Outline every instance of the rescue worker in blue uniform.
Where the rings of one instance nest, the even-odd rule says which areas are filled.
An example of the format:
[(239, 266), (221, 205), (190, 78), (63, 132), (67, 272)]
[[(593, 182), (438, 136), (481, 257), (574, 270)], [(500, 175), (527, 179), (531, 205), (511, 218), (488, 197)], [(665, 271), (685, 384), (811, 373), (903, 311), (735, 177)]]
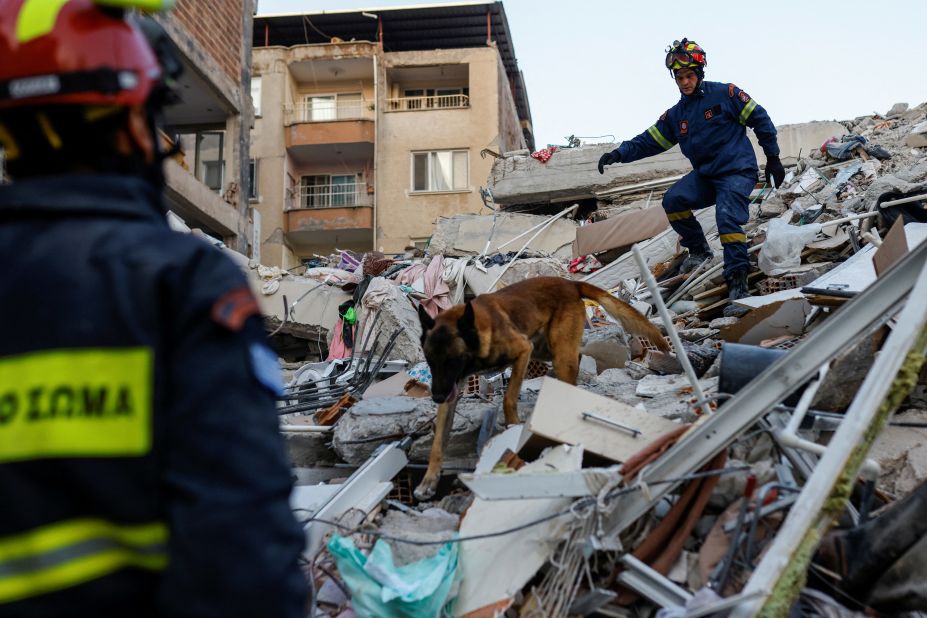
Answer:
[[(217, 248), (196, 237), (170, 231), (163, 202), (158, 118), (179, 65), (164, 37), (150, 40), (143, 35), (155, 25), (117, 7), (121, 0), (105, 0), (105, 7), (88, 0), (1, 0), (0, 9), (0, 138), (11, 182), (0, 187), (0, 262), (7, 268), (0, 280), (0, 519), (0, 617), (306, 617), (308, 587), (299, 563), (305, 536), (290, 507), (291, 476), (274, 408), (279, 376), (276, 355), (268, 348), (260, 312), (242, 271)], [(124, 0), (151, 8), (164, 0)]]
[[(679, 102), (662, 114), (653, 126), (600, 158), (597, 169), (603, 174), (605, 165), (631, 162), (663, 152), (678, 144), (694, 169), (666, 192), (662, 204), (671, 225), (681, 238), (681, 243), (688, 253), (679, 270), (684, 273), (692, 271), (714, 256), (693, 211), (715, 204), (717, 225), (723, 249), (724, 273), (731, 300), (748, 296), (747, 276), (749, 269), (748, 251), (742, 226), (749, 220), (749, 196), (757, 182), (757, 164), (754, 151), (746, 135), (746, 126), (753, 129), (766, 156), (766, 181), (780, 187), (785, 175), (779, 156), (776, 130), (766, 111), (745, 92), (733, 84), (704, 81), (704, 69), (707, 64), (707, 55), (699, 45), (684, 38), (668, 48), (665, 64), (673, 76), (681, 93)], [(725, 315), (742, 315), (746, 311), (731, 304), (725, 310)]]

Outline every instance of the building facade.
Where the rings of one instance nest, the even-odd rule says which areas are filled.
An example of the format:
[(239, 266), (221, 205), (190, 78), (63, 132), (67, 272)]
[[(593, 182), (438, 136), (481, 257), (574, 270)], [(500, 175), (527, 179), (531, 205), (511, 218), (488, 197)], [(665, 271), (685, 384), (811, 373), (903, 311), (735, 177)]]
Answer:
[(256, 114), (251, 150), (256, 180), (253, 205), (260, 213), (262, 263), (288, 268), (338, 249), (395, 253), (428, 243), (436, 218), (481, 210), (483, 204), (479, 189), (490, 173), (492, 158), (480, 151), (500, 152), (533, 147), (530, 110), (501, 1), (299, 15), (256, 16), (251, 70)]
[(253, 113), (250, 92), (251, 70), (251, 51), (254, 0), (177, 0), (174, 10), (157, 17), (178, 49), (185, 71), (177, 86), (182, 101), (165, 109), (165, 118), (171, 132), (163, 138), (169, 144), (177, 143), (182, 151), (165, 163), (167, 207), (189, 226), (221, 240), (240, 253), (258, 258), (254, 251), (255, 219), (247, 196), (251, 184), (249, 159), (250, 130), (253, 125)]

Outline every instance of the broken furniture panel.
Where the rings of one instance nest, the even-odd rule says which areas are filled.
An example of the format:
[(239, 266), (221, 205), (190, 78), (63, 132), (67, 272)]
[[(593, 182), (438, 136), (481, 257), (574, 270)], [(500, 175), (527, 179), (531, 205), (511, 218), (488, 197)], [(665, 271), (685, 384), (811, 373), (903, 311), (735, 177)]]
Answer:
[(545, 377), (533, 412), (526, 426), (531, 433), (565, 444), (580, 444), (587, 451), (618, 462), (624, 461), (661, 435), (678, 427), (677, 423), (643, 411), (606, 397), (598, 395), (549, 377)]

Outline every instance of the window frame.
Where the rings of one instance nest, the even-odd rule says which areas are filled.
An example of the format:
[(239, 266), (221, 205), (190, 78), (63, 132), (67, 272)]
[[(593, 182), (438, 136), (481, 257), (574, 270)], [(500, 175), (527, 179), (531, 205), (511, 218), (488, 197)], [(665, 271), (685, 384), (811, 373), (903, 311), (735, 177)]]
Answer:
[[(470, 184), (470, 154), (468, 148), (454, 148), (452, 149), (420, 150), (410, 152), (410, 194), (414, 195), (442, 193), (458, 193), (471, 191)], [(433, 177), (432, 170), (433, 156), (439, 153), (451, 153), (451, 172), (454, 173), (454, 154), (463, 152), (466, 156), (466, 174), (464, 180), (459, 186), (456, 182), (456, 178), (452, 175), (450, 189), (436, 189), (432, 188), (416, 189), (416, 155), (427, 155), (428, 166), (425, 171), (425, 177), (426, 185), (430, 185)]]
[(259, 175), (259, 159), (253, 158), (249, 160), (249, 190), (248, 197), (249, 201), (258, 201), (260, 197), (258, 189)]
[[(211, 130), (209, 131), (196, 131), (194, 141), (195, 145), (194, 162), (194, 176), (204, 185), (212, 191), (221, 194), (224, 185), (225, 169), (225, 131), (219, 130)], [(200, 166), (202, 162), (201, 151), (201, 143), (204, 137), (218, 134), (219, 140), (218, 150), (219, 156), (218, 162), (219, 176), (218, 188), (213, 188), (207, 183), (205, 170), (201, 178), (200, 171)]]
[[(262, 116), (261, 106), (262, 92), (262, 76), (258, 75), (256, 76), (252, 76), (251, 81), (251, 95), (254, 112), (254, 116), (258, 118)], [(257, 90), (257, 96), (255, 96), (255, 90)]]

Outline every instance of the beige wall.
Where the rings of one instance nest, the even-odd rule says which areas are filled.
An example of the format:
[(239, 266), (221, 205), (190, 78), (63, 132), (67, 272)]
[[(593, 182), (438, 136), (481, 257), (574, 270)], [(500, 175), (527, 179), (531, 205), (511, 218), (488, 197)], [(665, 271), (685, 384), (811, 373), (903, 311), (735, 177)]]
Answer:
[[(498, 148), (500, 138), (499, 90), (501, 65), (498, 53), (493, 47), (467, 49), (392, 53), (384, 54), (380, 78), (385, 80), (390, 68), (436, 65), (467, 64), (470, 108), (391, 112), (379, 113), (377, 183), (377, 248), (386, 252), (401, 252), (412, 240), (430, 237), (437, 218), (462, 213), (476, 213), (483, 207), (478, 188), (485, 184), (491, 169), (491, 158), (483, 159), (478, 154), (484, 148)], [(464, 148), (469, 154), (469, 181), (464, 191), (440, 193), (412, 193), (412, 152)], [(384, 92), (380, 94), (379, 109), (387, 109)], [(398, 90), (393, 89), (390, 94), (401, 96)]]
[[(492, 159), (479, 157), (480, 149), (509, 150), (524, 147), (524, 141), (501, 58), (494, 47), (453, 50), (384, 53), (371, 43), (258, 48), (253, 51), (253, 74), (262, 76), (262, 116), (256, 119), (251, 154), (259, 160), (259, 204), (262, 220), (262, 262), (287, 268), (299, 263), (286, 236), (285, 193), (288, 172), (298, 181), (301, 175), (343, 172), (345, 168), (335, 160), (305, 165), (286, 155), (285, 128), (288, 114), (304, 94), (359, 91), (371, 102), (379, 90), (376, 103), (375, 166), (364, 170), (365, 181), (375, 186), (376, 247), (389, 253), (400, 252), (413, 241), (431, 236), (436, 218), (481, 210), (479, 190), (490, 174)], [(466, 64), (470, 107), (461, 109), (433, 109), (409, 111), (389, 111), (388, 98), (403, 96), (399, 88), (436, 87), (461, 84), (431, 79), (415, 82), (414, 68)], [(440, 193), (412, 193), (412, 152), (447, 149), (466, 150), (469, 156), (469, 177), (466, 190)], [(355, 77), (350, 80), (320, 80), (314, 72), (314, 79), (297, 81), (289, 65), (312, 60), (328, 62), (338, 58), (370, 57), (371, 63), (376, 54), (378, 70), (376, 80)], [(330, 253), (338, 239), (347, 237), (333, 230), (329, 245), (300, 246), (301, 253)], [(340, 248), (373, 249), (373, 243), (355, 238), (350, 245), (342, 241)], [(390, 82), (391, 71), (404, 70), (402, 84)]]
[(504, 152), (526, 148), (526, 144), (507, 75), (505, 71), (501, 56), (498, 56), (498, 68), (497, 66), (499, 101), (498, 100), (500, 136), (496, 151), (500, 154)]

